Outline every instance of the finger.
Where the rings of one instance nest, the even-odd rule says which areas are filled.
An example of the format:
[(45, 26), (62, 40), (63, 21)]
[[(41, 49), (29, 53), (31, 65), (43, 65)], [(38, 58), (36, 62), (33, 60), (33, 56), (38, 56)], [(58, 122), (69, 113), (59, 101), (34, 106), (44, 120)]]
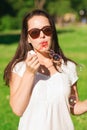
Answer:
[(39, 61), (37, 56), (33, 56), (31, 60), (29, 60), (32, 65), (33, 63), (38, 61), (39, 63)]
[(40, 65), (39, 61), (35, 66), (35, 70), (37, 71), (40, 66)]
[(38, 63), (39, 65), (39, 63), (38, 59), (36, 59), (32, 62), (30, 62), (30, 66), (35, 67)]
[(32, 50), (28, 52), (27, 57), (36, 55), (36, 53)]
[(38, 69), (40, 65), (39, 61), (37, 60), (32, 63), (31, 62), (27, 63), (27, 68), (30, 72), (34, 72), (35, 73)]
[(28, 61), (32, 61), (32, 59), (35, 60), (32, 58), (37, 57), (36, 54), (34, 54), (30, 55), (32, 54), (27, 54), (27, 57), (25, 61), (28, 62)]
[(33, 55), (27, 55), (26, 59), (25, 60), (27, 63), (30, 59), (31, 61), (33, 57)]
[(33, 56), (31, 60), (30, 59), (25, 63), (32, 68), (38, 63), (39, 63), (38, 57), (37, 56)]

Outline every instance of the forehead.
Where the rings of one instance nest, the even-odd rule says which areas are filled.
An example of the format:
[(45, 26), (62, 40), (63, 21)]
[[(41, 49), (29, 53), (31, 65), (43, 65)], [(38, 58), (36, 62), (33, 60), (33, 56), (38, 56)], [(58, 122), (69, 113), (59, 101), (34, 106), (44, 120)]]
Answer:
[(44, 16), (33, 16), (32, 18), (28, 20), (28, 27), (29, 29), (34, 28), (38, 28), (48, 25), (50, 25), (48, 18), (47, 18)]

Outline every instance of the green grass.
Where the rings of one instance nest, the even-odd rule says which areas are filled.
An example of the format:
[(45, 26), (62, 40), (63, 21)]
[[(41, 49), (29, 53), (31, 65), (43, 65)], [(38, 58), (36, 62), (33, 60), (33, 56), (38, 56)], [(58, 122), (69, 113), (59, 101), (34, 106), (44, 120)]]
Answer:
[[(82, 26), (78, 25), (80, 26), (70, 26), (62, 28), (59, 28), (58, 31), (60, 45), (63, 50), (65, 54), (65, 55), (74, 60), (78, 63), (82, 65), (82, 67), (78, 67), (78, 73), (79, 77), (78, 86), (78, 90), (80, 99), (83, 100), (87, 98), (87, 83), (86, 85), (87, 79), (87, 26)], [(14, 115), (10, 107), (9, 102), (9, 88), (4, 85), (3, 76), (3, 71), (5, 67), (8, 62), (12, 57), (17, 47), (17, 45), (19, 38), (19, 32), (18, 35), (14, 33), (8, 33), (6, 34), (0, 34), (0, 130), (17, 130), (18, 123), (19, 119), (20, 118), (15, 115)], [(75, 126), (75, 130), (87, 130), (87, 113), (84, 114), (79, 116), (72, 116), (73, 121)]]
[[(79, 79), (78, 82), (78, 88), (79, 98), (82, 100), (87, 99), (87, 82), (86, 84), (87, 80), (87, 26), (76, 26), (78, 27), (74, 26), (76, 27), (69, 27), (64, 29), (63, 27), (62, 32), (62, 34), (61, 32), (60, 34), (61, 30), (60, 28), (59, 34), (59, 40), (61, 47), (65, 53), (66, 55), (67, 56), (72, 59), (76, 61), (77, 63), (81, 65), (82, 66), (77, 68), (78, 70)], [(72, 116), (73, 121), (75, 126), (75, 130), (87, 130), (87, 113), (84, 114), (79, 116)], [(64, 31), (66, 33), (63, 33)]]

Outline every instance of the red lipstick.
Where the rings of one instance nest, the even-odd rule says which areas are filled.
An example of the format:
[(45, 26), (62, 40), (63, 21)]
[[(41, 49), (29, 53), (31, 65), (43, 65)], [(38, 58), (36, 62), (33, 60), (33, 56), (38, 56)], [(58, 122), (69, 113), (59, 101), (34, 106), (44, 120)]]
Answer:
[(43, 47), (47, 47), (48, 46), (48, 42), (41, 42), (41, 46)]

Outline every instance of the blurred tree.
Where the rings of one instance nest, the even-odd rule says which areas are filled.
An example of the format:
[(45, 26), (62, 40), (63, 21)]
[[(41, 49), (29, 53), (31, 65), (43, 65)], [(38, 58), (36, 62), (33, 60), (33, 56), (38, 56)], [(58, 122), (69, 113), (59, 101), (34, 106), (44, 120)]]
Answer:
[[(23, 0), (7, 0), (8, 2), (12, 7), (16, 13), (17, 14), (19, 13), (20, 15), (21, 13), (18, 12), (21, 12), (21, 10), (23, 14), (24, 14), (23, 11), (22, 10), (26, 10), (27, 11), (31, 10), (34, 6), (34, 0), (25, 0), (27, 1)], [(25, 11), (25, 13), (26, 13), (26, 12)]]
[(34, 0), (35, 6), (35, 8), (43, 9), (46, 2), (46, 0)]
[(20, 29), (21, 25), (20, 22), (21, 24), (22, 19), (26, 12), (28, 12), (32, 9), (34, 8), (34, 1), (28, 0), (24, 1), (26, 0), (1, 0), (0, 10), (1, 9), (2, 9), (0, 23), (0, 27), (1, 25), (0, 30), (16, 29)]
[(82, 9), (86, 9), (87, 7), (87, 0), (70, 0), (71, 5), (71, 9), (72, 8), (77, 12)]
[[(28, 12), (35, 8), (43, 9), (47, 11), (52, 15), (53, 15), (55, 19), (56, 15), (58, 17), (64, 16), (65, 13), (78, 13), (78, 17), (79, 15), (79, 10), (83, 9), (87, 9), (87, 0), (0, 0), (0, 18), (1, 16), (0, 21), (0, 30), (3, 29), (7, 28), (12, 29), (10, 28), (16, 29), (20, 28), (21, 24), (20, 24), (22, 19), (26, 12)], [(8, 23), (3, 20), (7, 19), (9, 23), (10, 24), (7, 24)], [(6, 27), (5, 24), (5, 23), (6, 23)], [(13, 20), (13, 24), (12, 22)], [(10, 25), (11, 23), (11, 27)]]
[(81, 5), (84, 0), (79, 0), (81, 1), (77, 0), (72, 0), (74, 1), (70, 0), (71, 5), (71, 9), (72, 7), (75, 11), (79, 12), (78, 11), (81, 7)]
[(11, 5), (12, 4), (7, 3), (9, 2), (5, 0), (0, 0), (0, 17), (1, 17), (8, 14), (12, 16), (15, 16), (15, 14), (14, 10)]
[[(70, 7), (70, 0), (61, 0), (63, 1), (59, 0), (53, 0), (55, 1), (51, 0), (48, 0), (47, 5), (46, 3), (46, 8), (52, 15), (57, 14), (59, 16), (65, 14), (65, 13), (70, 11), (73, 9), (71, 8)], [(51, 2), (50, 3), (50, 1), (51, 1)]]

